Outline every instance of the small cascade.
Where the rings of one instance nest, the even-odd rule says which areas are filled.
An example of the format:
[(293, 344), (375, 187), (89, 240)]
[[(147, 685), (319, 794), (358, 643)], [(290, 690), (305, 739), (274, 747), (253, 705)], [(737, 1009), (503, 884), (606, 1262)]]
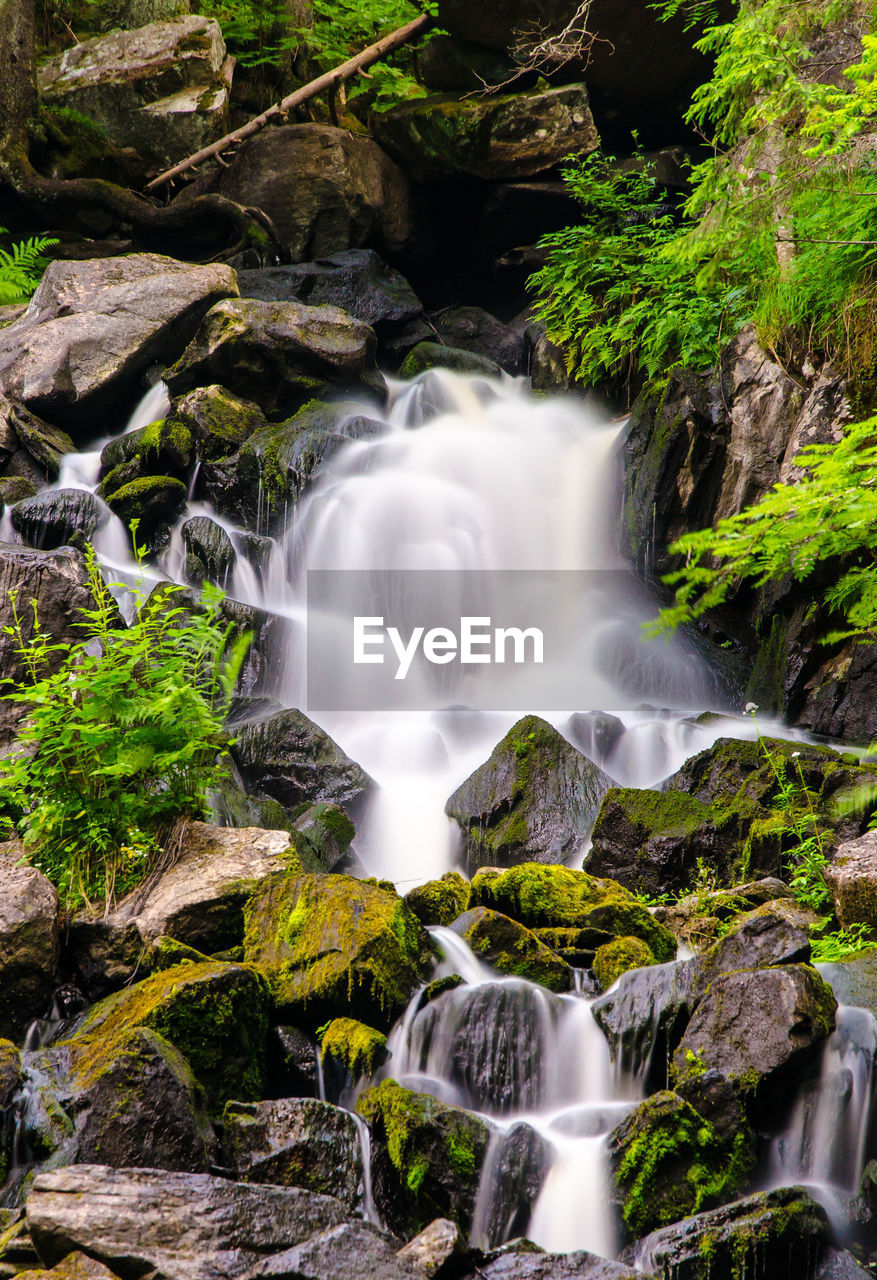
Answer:
[(360, 1144), (363, 1174), (361, 1211), (365, 1219), (376, 1226), (383, 1227), (374, 1199), (371, 1168), (371, 1138), (368, 1126), (364, 1119), (355, 1112), (351, 1112), (356, 1128)]

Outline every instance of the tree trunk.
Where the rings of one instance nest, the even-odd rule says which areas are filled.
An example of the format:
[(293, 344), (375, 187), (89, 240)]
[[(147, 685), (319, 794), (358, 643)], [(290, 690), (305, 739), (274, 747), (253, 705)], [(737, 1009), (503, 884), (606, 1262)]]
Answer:
[(164, 207), (120, 186), (97, 179), (50, 180), (37, 172), (29, 161), (29, 140), (37, 115), (34, 33), (34, 0), (0, 0), (0, 224), (31, 232), (68, 231), (96, 238), (113, 233), (133, 238), (139, 246), (184, 257), (221, 257), (253, 246), (263, 262), (281, 262), (283, 253), (270, 219), (260, 210), (247, 209), (219, 195), (202, 196), (182, 205)]

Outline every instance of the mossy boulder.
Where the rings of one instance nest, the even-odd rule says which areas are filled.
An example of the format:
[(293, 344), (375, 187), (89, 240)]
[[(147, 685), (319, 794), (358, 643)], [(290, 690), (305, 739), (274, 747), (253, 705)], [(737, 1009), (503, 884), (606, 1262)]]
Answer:
[(354, 825), (343, 809), (337, 805), (324, 802), (319, 802), (305, 807), (291, 824), (291, 846), (303, 868), (309, 871), (331, 871), (336, 869), (345, 858), (355, 835)]
[(321, 1037), (320, 1048), (324, 1073), (331, 1071), (351, 1081), (371, 1076), (388, 1058), (386, 1034), (350, 1018), (336, 1018), (329, 1023)]
[(187, 486), (180, 480), (170, 476), (148, 475), (127, 482), (110, 492), (107, 485), (106, 502), (111, 509), (127, 527), (136, 519), (139, 523), (138, 537), (155, 546), (185, 506), (187, 498)]
[(608, 1140), (611, 1170), (627, 1235), (635, 1238), (733, 1198), (744, 1187), (755, 1163), (754, 1136), (744, 1123), (732, 1138), (721, 1140), (714, 1127), (677, 1093), (662, 1091), (645, 1100), (613, 1131)]
[(193, 434), (186, 425), (176, 420), (155, 422), (135, 431), (122, 434), (110, 440), (101, 453), (101, 494), (105, 496), (133, 480), (145, 475), (169, 475), (181, 480), (185, 478), (195, 461)]
[(566, 992), (573, 987), (573, 974), (569, 965), (524, 926), (499, 912), (483, 907), (475, 907), (458, 918), (452, 927), (468, 944), (476, 956), (505, 976), (518, 977), (539, 983), (553, 991)]
[(446, 872), (439, 880), (432, 880), (409, 891), (405, 896), (405, 901), (424, 926), (450, 926), (455, 919), (469, 908), (471, 890), (469, 882), (457, 872)]
[(372, 1139), (374, 1191), (378, 1207), (391, 1230), (408, 1239), (436, 1218), (451, 1218), (466, 1234), (470, 1228), (479, 1178), (490, 1135), (489, 1127), (480, 1116), (404, 1088), (391, 1079), (361, 1095), (356, 1109), (368, 1121)]
[(210, 962), (210, 957), (168, 936), (162, 935), (152, 940), (147, 950), (145, 958), (151, 972), (161, 972), (180, 965), (206, 963)]
[(486, 906), (510, 916), (531, 928), (581, 928), (593, 908), (619, 902), (636, 903), (633, 894), (613, 881), (599, 879), (584, 872), (564, 867), (530, 862), (505, 870), (485, 868), (476, 873), (471, 882), (471, 904)]
[(407, 355), (399, 370), (399, 376), (404, 379), (412, 379), (433, 368), (448, 369), (461, 374), (497, 378), (501, 377), (502, 371), (500, 365), (490, 358), (472, 351), (432, 341), (420, 341)]
[(550, 724), (536, 716), (527, 716), (514, 725), (488, 758), (450, 797), (444, 809), (460, 826), (465, 857), (470, 874), (482, 866), (509, 866), (532, 861), (555, 865), (575, 856), (589, 833), (610, 780), (593, 763), (569, 744)]
[(254, 402), (239, 398), (218, 383), (203, 387), (198, 387), (173, 401), (167, 421), (168, 428), (177, 423), (189, 432), (194, 442), (198, 457), (203, 460), (229, 456), (266, 424), (264, 413)]
[(696, 872), (698, 859), (715, 860), (718, 838), (711, 822), (711, 808), (688, 794), (676, 791), (660, 792), (630, 788), (613, 788), (607, 792), (594, 825), (591, 848), (586, 860), (587, 869), (595, 875), (612, 877), (632, 890), (656, 894), (688, 888)]
[(429, 970), (429, 940), (416, 917), (393, 892), (347, 876), (279, 874), (268, 878), (251, 897), (245, 912), (245, 955), (267, 976), (280, 1011), (297, 1025), (315, 1027), (332, 1018), (356, 1015), (379, 1029), (389, 1028)]
[(630, 970), (647, 967), (656, 963), (655, 957), (646, 943), (636, 937), (628, 936), (618, 938), (597, 948), (593, 964), (593, 972), (603, 990), (608, 990), (619, 977)]
[(266, 981), (251, 967), (211, 961), (203, 963), (188, 963), (165, 970), (104, 999), (84, 1016), (76, 1028), (76, 1044), (83, 1046), (90, 1040), (98, 1053), (110, 1039), (138, 1027), (145, 1027), (169, 1041), (187, 1060), (199, 1084), (206, 1090), (211, 1108), (216, 1112), (230, 1097), (247, 1101), (261, 1096), (265, 1050), (269, 1021), (270, 997)]

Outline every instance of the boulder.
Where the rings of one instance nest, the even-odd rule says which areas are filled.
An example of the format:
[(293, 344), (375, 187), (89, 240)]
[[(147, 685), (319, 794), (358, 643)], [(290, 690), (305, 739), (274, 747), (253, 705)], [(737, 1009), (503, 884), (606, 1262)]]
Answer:
[(229, 267), (215, 264), (196, 266), (160, 255), (143, 253), (111, 258), (51, 262), (23, 318), (0, 331), (0, 391), (37, 413), (76, 427), (81, 435), (93, 435), (95, 418), (118, 411), (119, 400), (137, 388), (140, 378), (153, 364), (175, 358), (196, 329), (199, 322), (214, 302), (237, 294), (235, 274)]
[(83, 912), (73, 918), (65, 930), (63, 957), (77, 984), (90, 1001), (96, 1001), (126, 985), (134, 979), (143, 962), (144, 942), (134, 921), (117, 923), (96, 912)]
[(596, 999), (592, 1007), (595, 1018), (606, 1036), (617, 1071), (623, 1076), (643, 1081), (645, 1088), (663, 1088), (667, 1086), (668, 1064), (686, 1028), (695, 1004), (696, 969), (691, 960), (639, 969), (622, 975), (614, 989)]
[(56, 983), (55, 976), (59, 955), (59, 903), (57, 891), (37, 869), (3, 862), (2, 867), (2, 886), (0, 890), (0, 1037), (20, 1041), (29, 1023), (47, 1012)]
[(407, 1238), (416, 1233), (438, 1216), (454, 1221), (465, 1233), (469, 1230), (482, 1165), (491, 1129), (480, 1116), (407, 1089), (392, 1080), (387, 1080), (360, 1096), (356, 1109), (368, 1122), (372, 1140), (372, 1169), (375, 1200), (390, 1229)]
[(463, 1241), (457, 1226), (448, 1219), (436, 1219), (398, 1251), (397, 1258), (412, 1265), (430, 1280), (440, 1272), (451, 1259), (463, 1253)]
[(27, 1205), (27, 1224), (42, 1261), (51, 1267), (74, 1249), (83, 1249), (129, 1280), (153, 1271), (172, 1280), (234, 1280), (269, 1253), (281, 1251), (342, 1220), (345, 1212), (339, 1201), (304, 1190), (239, 1184), (205, 1175), (136, 1169), (116, 1170), (98, 1165), (79, 1165), (38, 1175), (33, 1184)]
[(150, 941), (163, 934), (203, 952), (212, 953), (240, 944), (243, 938), (243, 909), (249, 896), (267, 876), (296, 864), (288, 831), (219, 827), (205, 822), (188, 822), (180, 835), (180, 857), (171, 867), (122, 900), (109, 918), (109, 923), (120, 928), (132, 922), (144, 940)]
[(207, 581), (225, 590), (237, 561), (237, 555), (229, 535), (222, 527), (209, 517), (199, 516), (187, 520), (182, 527), (181, 532), (186, 553), (185, 564), (185, 576), (191, 584), (199, 586)]
[(761, 1192), (724, 1207), (701, 1213), (651, 1233), (634, 1248), (637, 1271), (652, 1271), (659, 1275), (670, 1270), (676, 1280), (702, 1280), (706, 1266), (711, 1280), (732, 1280), (747, 1274), (771, 1276), (771, 1280), (812, 1280), (822, 1248), (830, 1236), (827, 1214), (803, 1188), (795, 1187)]
[(574, 713), (564, 727), (564, 733), (582, 753), (602, 767), (625, 732), (624, 723), (618, 717), (602, 712), (591, 711), (587, 713)]
[(423, 1280), (424, 1272), (411, 1263), (399, 1258), (396, 1251), (399, 1243), (369, 1222), (347, 1221), (311, 1236), (301, 1244), (263, 1261), (246, 1274), (244, 1280), (314, 1280), (369, 1280), (379, 1277), (383, 1280)]
[(115, 145), (132, 148), (155, 169), (168, 167), (221, 137), (228, 131), (228, 96), (234, 62), (228, 57), (218, 22), (210, 18), (187, 15), (129, 30), (115, 31), (77, 44), (39, 66), (38, 84), (44, 103), (80, 113), (94, 121)]
[(877, 949), (870, 948), (844, 960), (820, 966), (820, 970), (834, 992), (839, 1004), (863, 1007), (877, 1014)]
[(164, 1037), (186, 1058), (199, 1084), (205, 1088), (212, 1110), (216, 1112), (231, 1098), (248, 1101), (261, 1095), (270, 1000), (266, 984), (251, 967), (208, 960), (197, 964), (187, 963), (165, 970), (105, 998), (84, 1015), (77, 1025), (73, 1039), (78, 1047), (90, 1041), (105, 1045), (111, 1038), (142, 1026)]
[(372, 1075), (389, 1058), (387, 1035), (351, 1018), (336, 1018), (331, 1021), (321, 1035), (320, 1050), (324, 1080), (334, 1085), (333, 1096), (340, 1096), (346, 1087)]
[(7, 507), (13, 506), (17, 503), (34, 496), (40, 486), (25, 477), (16, 475), (0, 476), (0, 515), (4, 512)]
[(12, 1150), (13, 1126), (10, 1122), (11, 1118), (11, 1100), (19, 1087), (21, 1079), (21, 1055), (15, 1044), (7, 1040), (0, 1040), (0, 1177), (5, 1185), (10, 1169)]
[[(4, 471), (7, 479), (31, 480), (37, 488), (58, 478), (63, 458), (76, 450), (71, 436), (58, 427), (42, 421), (22, 405), (9, 400), (0, 393), (0, 470)], [(16, 500), (11, 494), (7, 499), (10, 504)]]
[(126, 527), (130, 527), (134, 521), (138, 522), (137, 537), (153, 551), (166, 544), (171, 526), (184, 509), (187, 501), (187, 485), (174, 477), (150, 475), (123, 484), (118, 488), (106, 493), (107, 505)]
[(851, 924), (862, 923), (872, 926), (877, 925), (877, 832), (869, 831), (857, 838), (840, 844), (824, 874), (825, 881), (831, 891), (837, 916), (843, 928), (848, 928)]
[(500, 321), (488, 312), (476, 306), (452, 307), (431, 315), (430, 321), (443, 343), (452, 348), (464, 349), (494, 361), (506, 372), (512, 375), (523, 375), (527, 370), (527, 342), (523, 335)]
[(468, 881), (457, 872), (452, 871), (444, 874), (440, 879), (429, 881), (409, 891), (405, 896), (405, 901), (424, 926), (448, 926), (469, 907), (471, 889)]
[(609, 989), (620, 976), (628, 971), (654, 965), (656, 960), (647, 944), (637, 937), (629, 936), (621, 936), (596, 948), (593, 966), (594, 975), (604, 991)]
[(157, 475), (168, 475), (180, 480), (187, 478), (195, 462), (195, 452), (192, 434), (188, 427), (174, 419), (152, 423), (138, 430), (127, 432), (110, 440), (101, 453), (101, 459), (99, 492), (104, 495), (144, 476)]
[(399, 376), (404, 379), (413, 379), (432, 369), (447, 369), (460, 374), (478, 376), (489, 378), (500, 378), (502, 370), (497, 362), (467, 349), (455, 347), (430, 340), (418, 341), (408, 353), (399, 370)]
[(318, 1049), (313, 1040), (295, 1027), (287, 1026), (273, 1027), (272, 1039), (269, 1043), (269, 1056), (273, 1058), (274, 1074), (282, 1081), (278, 1092), (285, 1096), (316, 1096), (319, 1092), (319, 1078)]
[(481, 1195), (473, 1237), (494, 1246), (522, 1237), (529, 1228), (532, 1213), (554, 1158), (551, 1143), (526, 1122), (516, 1121), (505, 1131), (493, 1135), (485, 1161), (482, 1182), (492, 1190), (489, 1200)]
[(356, 1123), (349, 1112), (313, 1098), (287, 1098), (278, 1100), (247, 1104), (230, 1102), (223, 1113), (223, 1142), (226, 1161), (245, 1182), (302, 1188), (336, 1197), (351, 1210), (357, 1207), (363, 1192), (362, 1150)]
[(167, 425), (181, 424), (191, 434), (199, 458), (208, 460), (219, 457), (225, 457), (234, 452), (256, 432), (266, 425), (265, 416), (257, 404), (239, 398), (219, 384), (198, 387), (173, 401), (168, 416)]
[(45, 492), (18, 503), (12, 511), (11, 518), (13, 527), (25, 543), (40, 549), (56, 549), (72, 542), (81, 543), (92, 540), (97, 530), (106, 524), (110, 517), (110, 512), (101, 500), (84, 489), (62, 489)]
[(777, 965), (791, 965), (809, 962), (811, 953), (809, 932), (767, 905), (739, 917), (725, 936), (696, 959), (698, 991), (704, 991), (716, 976), (738, 970), (762, 968)]
[(240, 146), (231, 165), (208, 178), (209, 188), (240, 203), (261, 207), (272, 220), (281, 241), (286, 245), (294, 262), (308, 262), (352, 248), (367, 246), (392, 255), (404, 249), (414, 233), (413, 211), (407, 177), (374, 141), (324, 124), (295, 124), (263, 131)]
[(569, 1253), (546, 1253), (527, 1240), (511, 1243), (507, 1248), (494, 1251), (492, 1259), (479, 1269), (484, 1280), (651, 1280), (622, 1263), (611, 1261), (585, 1251), (576, 1251)]
[(869, 1272), (864, 1269), (850, 1252), (829, 1247), (825, 1252), (815, 1274), (814, 1280), (869, 1280)]
[(207, 314), (191, 343), (164, 377), (173, 396), (222, 380), (222, 384), (237, 394), (258, 404), (269, 416), (280, 417), (295, 411), (316, 394), (343, 388), (366, 388), (382, 396), (385, 386), (375, 367), (375, 338), (372, 330), (336, 307), (308, 307), (296, 302), (265, 302), (249, 299), (231, 299), (216, 304)]
[(590, 850), (586, 858), (587, 870), (594, 875), (610, 877), (632, 890), (655, 895), (688, 889), (696, 873), (698, 860), (715, 861), (719, 845), (710, 808), (692, 796), (678, 791), (659, 792), (629, 788), (613, 788), (607, 792), (594, 825)]
[(379, 1029), (388, 1029), (426, 974), (429, 954), (428, 939), (416, 918), (391, 891), (342, 875), (296, 875), (292, 873), (272, 875), (254, 892), (245, 909), (245, 958), (268, 977), (280, 1015), (312, 1028), (333, 1017), (354, 1016)]
[(584, 84), (576, 84), (494, 96), (472, 95), (459, 98), (447, 95), (411, 100), (373, 116), (372, 127), (378, 141), (417, 181), (436, 181), (462, 174), (483, 179), (524, 178), (550, 168), (572, 154), (589, 154), (600, 145)]
[(731, 1142), (720, 1141), (714, 1128), (686, 1101), (673, 1092), (658, 1092), (639, 1104), (613, 1131), (608, 1139), (609, 1159), (624, 1226), (630, 1238), (635, 1238), (733, 1198), (743, 1188), (755, 1164), (754, 1137), (744, 1124)]
[(517, 723), (495, 748), (488, 761), (477, 769), (450, 797), (444, 810), (461, 828), (466, 861), (470, 874), (482, 865), (511, 866), (526, 862), (559, 863), (576, 856), (589, 832), (610, 780), (545, 721), (530, 715)]
[(325, 803), (336, 804), (355, 817), (362, 808), (374, 784), (367, 774), (321, 729), (298, 710), (290, 708), (259, 722), (245, 725), (238, 731), (230, 753), (247, 789), (267, 794), (290, 811), (305, 803)]
[(574, 984), (571, 967), (523, 925), (496, 911), (480, 906), (467, 911), (456, 920), (452, 927), (464, 940), (477, 957), (504, 975), (518, 977), (538, 983), (553, 991), (564, 992), (571, 990)]

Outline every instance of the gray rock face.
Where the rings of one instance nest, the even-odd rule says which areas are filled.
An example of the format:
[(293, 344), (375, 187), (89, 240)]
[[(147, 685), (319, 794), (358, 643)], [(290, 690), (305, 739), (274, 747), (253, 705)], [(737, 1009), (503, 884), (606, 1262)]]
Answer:
[(526, 1240), (518, 1246), (512, 1245), (480, 1269), (485, 1280), (651, 1280), (622, 1263), (605, 1259), (585, 1251), (562, 1254), (544, 1253)]
[(121, 902), (108, 922), (119, 928), (133, 922), (143, 940), (151, 941), (164, 934), (207, 954), (240, 944), (243, 936), (243, 908), (248, 897), (266, 876), (286, 868), (291, 836), (287, 831), (220, 827), (207, 823), (188, 822), (181, 839), (181, 856), (169, 870)]
[(809, 933), (777, 912), (770, 912), (769, 905), (742, 916), (726, 936), (697, 960), (699, 990), (704, 990), (715, 975), (745, 969), (753, 969), (779, 965), (789, 965), (809, 962), (811, 951)]
[(488, 97), (480, 96), (415, 99), (375, 115), (373, 125), (378, 142), (409, 172), (420, 181), (433, 181), (462, 174), (485, 179), (523, 178), (546, 170), (572, 153), (586, 154), (595, 150), (600, 143), (583, 84)]
[(294, 262), (308, 262), (351, 248), (370, 246), (381, 252), (397, 252), (405, 246), (414, 231), (407, 177), (373, 140), (354, 136), (345, 130), (319, 124), (295, 124), (264, 131), (241, 146), (231, 166), (208, 180), (211, 189), (240, 202), (262, 208), (273, 221), (281, 241), (287, 245)]
[(98, 1000), (125, 985), (133, 979), (141, 963), (144, 942), (134, 921), (118, 924), (101, 916), (84, 913), (73, 919), (65, 932), (64, 956), (75, 974), (77, 983), (89, 1000)]
[(877, 924), (877, 832), (868, 831), (857, 839), (840, 844), (824, 876), (825, 880), (832, 893), (836, 912), (842, 926), (846, 928), (855, 923)]
[(681, 961), (636, 970), (622, 975), (614, 989), (598, 998), (593, 1005), (594, 1016), (608, 1040), (614, 1061), (625, 1073), (645, 1079), (648, 1087), (663, 1088), (667, 1082), (667, 1065), (686, 1028), (695, 1004), (696, 961)]
[(549, 1142), (524, 1122), (518, 1122), (505, 1131), (493, 1135), (486, 1157), (482, 1180), (494, 1192), (483, 1216), (480, 1206), (474, 1234), (484, 1239), (493, 1247), (524, 1236), (529, 1225), (532, 1209), (541, 1190), (552, 1161), (552, 1151)]
[(221, 265), (193, 266), (158, 254), (134, 254), (123, 257), (51, 262), (23, 318), (0, 331), (0, 392), (48, 418), (76, 425), (93, 434), (95, 416), (116, 407), (120, 397), (131, 391), (151, 364), (176, 357), (204, 314), (219, 299), (237, 295), (235, 273)]
[(489, 378), (499, 378), (502, 371), (497, 362), (467, 349), (443, 344), (437, 341), (424, 340), (418, 342), (408, 353), (399, 371), (401, 377), (408, 379), (414, 378), (431, 369), (447, 369), (465, 375), (474, 375)]
[[(35, 489), (57, 478), (63, 456), (76, 450), (73, 441), (65, 432), (40, 420), (22, 405), (12, 402), (0, 393), (0, 470), (6, 477), (32, 481)], [(18, 499), (10, 495), (5, 498), (10, 504)]]
[(447, 309), (432, 316), (431, 322), (443, 341), (450, 347), (466, 349), (494, 361), (509, 374), (520, 375), (526, 372), (527, 356), (527, 344), (524, 336), (501, 322), (482, 308), (471, 306), (462, 306)]
[(426, 1272), (414, 1264), (399, 1257), (396, 1252), (396, 1241), (369, 1223), (350, 1221), (313, 1236), (303, 1243), (263, 1262), (247, 1273), (245, 1280), (329, 1280), (417, 1280), (424, 1280)]
[(710, 807), (695, 798), (675, 791), (658, 793), (630, 788), (613, 788), (606, 794), (594, 826), (591, 848), (586, 859), (588, 873), (614, 879), (628, 888), (654, 894), (684, 890), (689, 887), (700, 859), (715, 864), (722, 843), (714, 828)]
[(20, 1041), (27, 1026), (32, 1020), (45, 1014), (55, 985), (55, 974), (59, 953), (59, 900), (55, 889), (39, 871), (2, 862), (0, 866), (0, 1036), (15, 1041)]
[(209, 311), (195, 337), (178, 362), (163, 375), (173, 395), (181, 394), (198, 386), (218, 382), (276, 417), (293, 412), (322, 388), (365, 387), (382, 394), (385, 386), (374, 365), (376, 343), (372, 330), (335, 307), (309, 307), (293, 302), (273, 303), (241, 298), (219, 303)]
[(815, 1274), (815, 1280), (868, 1280), (869, 1274), (848, 1251), (831, 1248), (826, 1250), (822, 1260)]
[(132, 148), (156, 167), (173, 164), (223, 136), (228, 129), (228, 94), (234, 62), (228, 58), (220, 27), (214, 19), (187, 15), (129, 30), (118, 31), (78, 44), (42, 65), (38, 73), (40, 93), (47, 103), (82, 113), (96, 122), (116, 145)]
[(17, 504), (13, 510), (11, 518), (13, 527), (29, 545), (42, 549), (56, 549), (69, 543), (77, 535), (84, 540), (91, 540), (96, 531), (108, 522), (110, 513), (104, 504), (90, 492), (78, 489), (61, 489), (38, 495)]
[(27, 1204), (27, 1224), (42, 1261), (50, 1267), (78, 1247), (109, 1266), (125, 1280), (135, 1280), (153, 1268), (169, 1280), (236, 1280), (267, 1254), (280, 1252), (343, 1220), (344, 1210), (337, 1200), (301, 1190), (239, 1185), (208, 1176), (139, 1169), (115, 1170), (99, 1165), (81, 1165), (38, 1175)]
[(264, 721), (244, 726), (238, 733), (231, 751), (235, 763), (248, 789), (265, 793), (290, 810), (303, 803), (326, 802), (337, 804), (352, 815), (359, 810), (373, 785), (368, 775), (338, 747), (334, 741), (300, 711), (294, 709), (281, 712)]
[(194, 585), (201, 585), (206, 581), (225, 588), (236, 563), (237, 556), (229, 534), (218, 524), (208, 517), (200, 516), (186, 521), (181, 531), (186, 552), (185, 570), (188, 581)]
[(436, 1219), (425, 1228), (398, 1252), (397, 1257), (404, 1262), (412, 1264), (431, 1280), (456, 1253), (462, 1251), (463, 1242), (458, 1227), (448, 1219)]
[(362, 1151), (355, 1121), (349, 1112), (314, 1098), (288, 1098), (252, 1104), (229, 1103), (224, 1114), (224, 1147), (226, 1158), (245, 1182), (300, 1187), (324, 1194), (331, 1194), (353, 1210), (361, 1200), (363, 1179)]
[(469, 873), (484, 865), (508, 867), (527, 862), (562, 863), (579, 849), (592, 825), (611, 780), (544, 721), (531, 715), (518, 722), (495, 748), (488, 761), (478, 769), (450, 796), (444, 811), (459, 824)]
[(731, 1280), (740, 1273), (741, 1265), (752, 1274), (770, 1275), (771, 1280), (812, 1280), (821, 1248), (828, 1241), (829, 1229), (826, 1212), (802, 1188), (784, 1188), (775, 1191), (758, 1193), (727, 1206), (687, 1218), (681, 1222), (654, 1232), (639, 1243), (635, 1250), (637, 1270), (652, 1271), (660, 1275), (671, 1269), (675, 1280), (702, 1280), (705, 1253), (709, 1259), (710, 1280)]
[(172, 405), (167, 424), (180, 423), (192, 434), (199, 457), (206, 459), (226, 456), (234, 451), (257, 431), (266, 425), (264, 412), (255, 404), (241, 399), (217, 384), (199, 387), (176, 400)]

